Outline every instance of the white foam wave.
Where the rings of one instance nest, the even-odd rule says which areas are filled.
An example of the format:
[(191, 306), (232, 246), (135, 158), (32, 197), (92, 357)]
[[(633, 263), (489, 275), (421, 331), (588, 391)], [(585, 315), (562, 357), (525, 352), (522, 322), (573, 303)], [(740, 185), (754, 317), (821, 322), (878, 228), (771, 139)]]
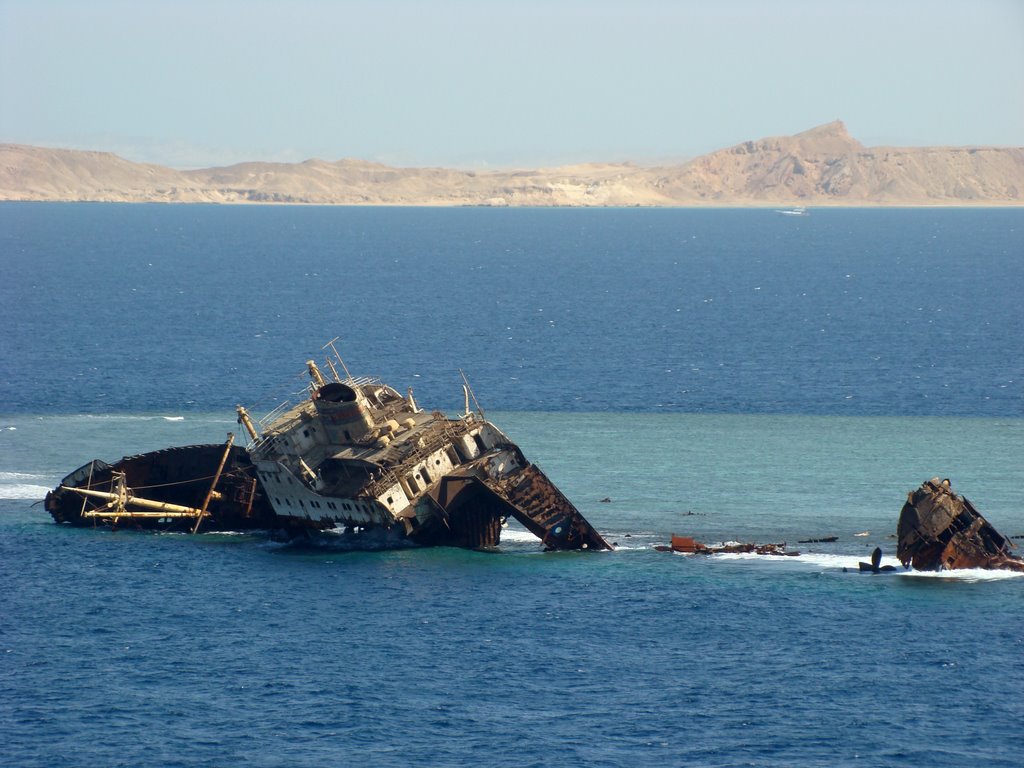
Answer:
[(0, 483), (21, 480), (47, 480), (48, 476), (43, 474), (18, 472), (0, 471)]
[(36, 473), (9, 471), (0, 471), (0, 499), (11, 500), (39, 500), (44, 498), (47, 492), (52, 491), (52, 485), (43, 485), (40, 481), (49, 483), (52, 479), (47, 475)]
[(978, 569), (960, 569), (947, 571), (930, 572), (908, 571), (900, 574), (905, 577), (917, 579), (934, 579), (954, 581), (976, 582), (983, 581), (996, 581), (1024, 577), (1024, 572), (1014, 571)]
[[(261, 531), (253, 530), (200, 530), (198, 536), (207, 536), (211, 538), (221, 536), (259, 536)], [(158, 530), (156, 536), (175, 536), (186, 537), (190, 539), (194, 535), (184, 530)]]
[(509, 527), (501, 530), (501, 538), (502, 543), (535, 543), (540, 540), (533, 534), (525, 529)]
[[(607, 541), (616, 543), (614, 551), (649, 550), (651, 546), (649, 542), (638, 539), (636, 533), (627, 538), (624, 534), (617, 535), (602, 531), (603, 536)], [(539, 538), (529, 531), (519, 527), (510, 527), (502, 529), (501, 536), (501, 543), (506, 544), (519, 543), (536, 544), (540, 542)]]
[[(711, 556), (717, 559), (726, 560), (754, 560), (764, 562), (787, 563), (795, 563), (829, 569), (838, 569), (859, 570), (859, 562), (869, 562), (870, 555), (850, 555), (807, 552), (797, 555), (787, 556), (759, 555), (755, 553), (722, 553)], [(884, 557), (880, 561), (880, 566), (892, 566), (902, 571), (903, 567), (895, 557), (890, 556)]]
[(81, 420), (89, 423), (98, 422), (151, 422), (156, 421), (181, 422), (187, 419), (191, 422), (218, 424), (235, 424), (236, 420), (219, 413), (207, 413), (203, 412), (188, 416), (180, 415), (116, 413), (88, 414), (78, 414), (55, 416), (41, 416), (39, 420), (52, 419), (58, 419), (64, 422)]
[(10, 500), (14, 499), (23, 500), (41, 500), (52, 489), (49, 487), (31, 484), (11, 484), (7, 485), (0, 485), (0, 499)]
[[(819, 553), (803, 553), (797, 556), (785, 557), (758, 555), (754, 553), (722, 553), (711, 557), (722, 560), (754, 560), (773, 563), (797, 563), (830, 569), (854, 571), (859, 571), (859, 562), (868, 562), (869, 556), (861, 556)], [(881, 559), (880, 566), (893, 566), (896, 570), (894, 574), (902, 577), (920, 579), (934, 579), (971, 582), (986, 581), (996, 581), (1024, 577), (1024, 572), (980, 569), (961, 569), (949, 571), (925, 572), (905, 569), (897, 558), (889, 556)]]
[[(859, 562), (870, 562), (870, 554), (866, 552), (862, 555), (848, 555), (807, 552), (793, 558), (798, 561), (827, 568), (845, 568), (859, 570)], [(880, 566), (892, 566), (902, 570), (903, 566), (895, 556), (882, 556)]]
[(161, 416), (153, 415), (131, 414), (80, 414), (69, 418), (80, 418), (91, 421), (151, 421), (164, 418)]
[(635, 542), (628, 540), (624, 542), (612, 536), (603, 537), (614, 544), (615, 551), (650, 551), (653, 545), (647, 543)]
[[(798, 555), (783, 556), (769, 555), (762, 555), (752, 552), (744, 552), (742, 553), (718, 553), (710, 556), (717, 560), (770, 562), (777, 563), (797, 563), (821, 567), (841, 569), (843, 567), (857, 569), (859, 561), (867, 561), (867, 557), (862, 558), (855, 556), (818, 553), (802, 553)], [(883, 565), (896, 563), (888, 563), (883, 559)]]

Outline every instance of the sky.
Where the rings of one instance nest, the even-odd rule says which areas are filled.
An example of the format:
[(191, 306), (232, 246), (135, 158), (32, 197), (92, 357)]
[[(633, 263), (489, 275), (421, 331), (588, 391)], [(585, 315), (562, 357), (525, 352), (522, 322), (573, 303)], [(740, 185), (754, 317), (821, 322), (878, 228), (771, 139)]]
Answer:
[(1024, 0), (502, 0), (290, 0), (281, 3), (256, 0), (0, 0), (0, 142), (112, 151), (130, 160), (190, 168), (253, 160), (289, 162), (357, 158), (397, 165), (478, 168), (536, 167), (591, 161), (653, 163), (679, 161), (747, 140), (795, 133), (841, 118), (853, 136), (868, 146), (992, 145), (1024, 146)]

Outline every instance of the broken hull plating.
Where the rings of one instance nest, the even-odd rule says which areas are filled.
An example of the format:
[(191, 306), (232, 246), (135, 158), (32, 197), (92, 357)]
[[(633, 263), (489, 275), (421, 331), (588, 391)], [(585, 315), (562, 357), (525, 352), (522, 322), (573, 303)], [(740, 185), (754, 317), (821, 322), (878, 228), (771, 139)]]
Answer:
[(514, 444), (502, 444), (444, 474), (420, 493), (405, 495), (408, 505), (390, 520), (387, 514), (401, 483), (368, 483), (350, 495), (336, 496), (318, 493), (312, 483), (295, 474), (282, 462), (257, 460), (256, 467), (269, 501), (276, 511), (276, 525), (288, 531), (342, 529), (348, 533), (389, 531), (389, 540), (399, 545), (409, 543), (425, 546), (452, 546), (475, 549), (498, 547), (506, 520), (515, 518), (549, 550), (606, 549), (612, 548), (538, 467), (528, 462)]
[(904, 565), (927, 571), (977, 568), (1024, 571), (1024, 561), (1010, 554), (1013, 545), (982, 516), (968, 499), (953, 492), (948, 479), (942, 480), (936, 477), (924, 483), (916, 490), (909, 493), (900, 515), (897, 531), (898, 545), (897, 556)]
[(44, 506), (56, 522), (88, 527), (106, 525), (165, 531), (193, 530), (196, 517), (151, 514), (129, 500), (122, 515), (95, 516), (104, 505), (104, 499), (80, 495), (75, 489), (88, 490), (111, 495), (116, 493), (118, 473), (123, 473), (124, 481), (134, 495), (152, 502), (196, 509), (202, 508), (222, 458), (226, 458), (217, 485), (215, 498), (211, 498), (202, 522), (202, 530), (244, 530), (268, 528), (274, 526), (275, 516), (262, 491), (247, 451), (240, 447), (210, 444), (170, 448), (123, 458), (111, 465), (97, 458), (66, 476), (45, 498)]

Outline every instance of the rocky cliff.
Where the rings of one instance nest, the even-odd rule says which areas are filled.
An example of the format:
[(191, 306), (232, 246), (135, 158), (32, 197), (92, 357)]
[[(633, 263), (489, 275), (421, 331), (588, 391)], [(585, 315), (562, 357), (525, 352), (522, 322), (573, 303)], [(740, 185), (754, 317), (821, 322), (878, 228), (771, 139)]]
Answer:
[(673, 166), (640, 167), (629, 164), (590, 164), (549, 169), (479, 172), (438, 168), (397, 168), (359, 160), (321, 161), (316, 159), (294, 164), (251, 162), (226, 167), (184, 171), (131, 162), (109, 153), (0, 144), (0, 200), (439, 205), (595, 206), (780, 205), (1024, 205), (1024, 148), (926, 148), (864, 147), (837, 121), (796, 135), (750, 141)]

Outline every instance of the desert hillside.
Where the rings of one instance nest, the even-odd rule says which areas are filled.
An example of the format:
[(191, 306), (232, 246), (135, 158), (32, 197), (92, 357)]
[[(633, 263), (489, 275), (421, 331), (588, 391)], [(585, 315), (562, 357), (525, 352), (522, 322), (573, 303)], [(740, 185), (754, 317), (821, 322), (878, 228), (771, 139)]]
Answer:
[(964, 147), (903, 148), (862, 146), (838, 120), (793, 136), (759, 139), (714, 152), (680, 165), (644, 168), (628, 164), (588, 164), (549, 169), (477, 172), (439, 168), (397, 168), (360, 160), (323, 161), (314, 159), (294, 164), (251, 162), (225, 167), (185, 171), (131, 162), (109, 153), (0, 144), (0, 200), (162, 202), (275, 203), (406, 205), (620, 206), (774, 205), (1024, 205), (1024, 148)]

